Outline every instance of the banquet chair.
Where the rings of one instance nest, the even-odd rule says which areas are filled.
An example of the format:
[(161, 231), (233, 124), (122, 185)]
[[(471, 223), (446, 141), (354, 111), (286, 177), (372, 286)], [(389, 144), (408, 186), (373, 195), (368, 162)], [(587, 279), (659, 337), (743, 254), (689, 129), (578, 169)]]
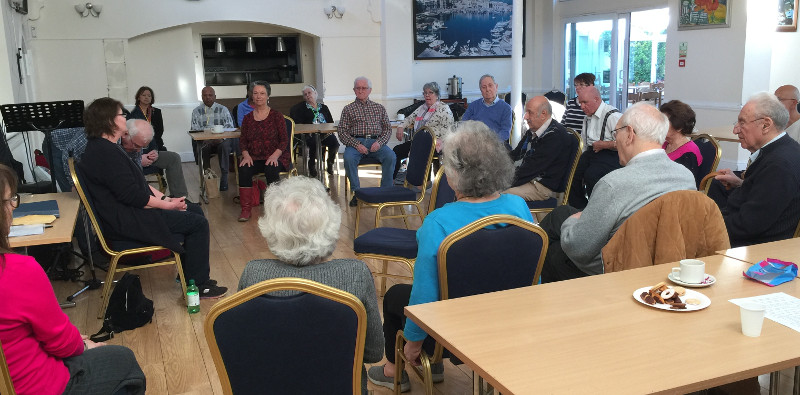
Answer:
[[(377, 227), (353, 239), (353, 248), (357, 258), (362, 260), (367, 259), (375, 259), (382, 260), (382, 269), (378, 272), (373, 272), (373, 276), (380, 277), (380, 295), (386, 294), (386, 277), (391, 278), (409, 280), (413, 279), (413, 268), (417, 254), (418, 246), (416, 238), (416, 230), (386, 227)], [(433, 185), (428, 207), (428, 213), (456, 200), (455, 193), (449, 186), (444, 170), (442, 167), (437, 173)], [(388, 273), (388, 261), (404, 262), (412, 276), (407, 276)]]
[[(358, 237), (361, 208), (376, 208), (375, 224), (376, 228), (380, 226), (380, 221), (384, 218), (402, 218), (408, 230), (408, 216), (417, 216), (422, 220), (424, 215), (420, 205), (425, 196), (430, 177), (430, 171), (433, 155), (435, 151), (435, 136), (429, 128), (423, 127), (415, 132), (411, 144), (405, 181), (403, 186), (378, 187), (361, 188), (354, 192), (357, 202), (354, 232), (354, 238)], [(382, 216), (382, 211), (389, 207), (399, 207), (402, 214)], [(412, 205), (416, 208), (417, 214), (407, 214), (402, 210), (404, 205)], [(410, 186), (419, 187), (419, 193), (412, 190)]]
[(718, 171), (714, 171), (705, 175), (698, 185), (698, 190), (706, 195), (708, 195), (711, 184), (715, 176), (722, 174), (722, 173)]
[[(142, 172), (147, 180), (148, 184), (155, 184), (158, 186), (157, 188), (162, 194), (166, 192), (167, 186), (164, 178), (162, 169), (157, 168), (151, 165), (142, 168)], [(155, 179), (151, 178), (150, 176), (155, 176)]]
[[(709, 174), (716, 171), (721, 158), (721, 149), (719, 144), (715, 138), (707, 134), (700, 134), (692, 137), (692, 139), (698, 147), (702, 156), (703, 160), (700, 166), (700, 173), (704, 175), (704, 177)], [(698, 190), (702, 190), (699, 183), (698, 186)]]
[(15, 395), (16, 393), (14, 389), (13, 382), (10, 376), (9, 370), (2, 346), (0, 344), (0, 394), (7, 395)]
[(91, 196), (84, 188), (86, 183), (76, 166), (73, 158), (69, 158), (69, 164), (70, 174), (79, 196), (94, 229), (103, 251), (111, 257), (108, 267), (106, 279), (103, 285), (103, 290), (101, 294), (101, 302), (97, 318), (103, 318), (108, 302), (113, 281), (116, 274), (128, 271), (137, 270), (169, 265), (175, 265), (179, 277), (183, 295), (186, 299), (186, 284), (179, 254), (170, 250), (172, 258), (148, 264), (122, 268), (117, 265), (121, 258), (132, 255), (156, 251), (167, 250), (165, 247), (148, 245), (130, 240), (114, 240), (106, 239), (96, 215)]
[(542, 214), (546, 214), (553, 210), (557, 206), (567, 204), (568, 197), (570, 192), (575, 172), (581, 155), (583, 150), (583, 143), (580, 134), (576, 132), (571, 128), (567, 128), (574, 138), (572, 141), (571, 162), (571, 166), (567, 172), (565, 172), (564, 177), (561, 182), (558, 190), (564, 190), (563, 194), (560, 199), (552, 198), (542, 201), (526, 201), (532, 215)]
[[(379, 171), (382, 169), (381, 164), (377, 159), (369, 157), (363, 157), (359, 162), (357, 166), (359, 172), (363, 168), (373, 168)], [(345, 184), (345, 196), (349, 196), (347, 193), (350, 188), (350, 182), (349, 178), (345, 176), (344, 178)]]
[(366, 333), (366, 311), (361, 301), (350, 293), (310, 280), (298, 278), (277, 278), (255, 284), (219, 302), (212, 307), (204, 323), (205, 337), (220, 380), (223, 394), (303, 393), (308, 394), (361, 394), (361, 381)]
[(701, 192), (690, 190), (669, 192), (655, 199), (638, 210), (626, 220), (602, 250), (602, 255), (605, 273), (655, 265), (687, 259), (715, 255), (717, 251), (730, 249), (730, 243), (726, 227), (721, 213), (716, 203)]
[[(475, 221), (452, 233), (443, 240), (439, 248), (437, 257), (441, 300), (456, 298), (523, 287), (536, 285), (539, 281), (549, 242), (546, 233), (539, 226), (511, 215), (492, 215)], [(415, 366), (407, 360), (404, 353), (405, 339), (402, 331), (398, 331), (395, 353), (395, 393), (399, 394), (401, 376), (405, 363), (412, 367), (412, 371), (423, 381), (427, 394), (433, 394), (432, 374), (430, 368), (431, 364), (439, 363), (447, 353), (440, 343), (436, 343), (433, 355), (428, 356), (424, 349), (420, 354), (420, 367)], [(478, 389), (482, 387), (481, 380), (477, 380)]]

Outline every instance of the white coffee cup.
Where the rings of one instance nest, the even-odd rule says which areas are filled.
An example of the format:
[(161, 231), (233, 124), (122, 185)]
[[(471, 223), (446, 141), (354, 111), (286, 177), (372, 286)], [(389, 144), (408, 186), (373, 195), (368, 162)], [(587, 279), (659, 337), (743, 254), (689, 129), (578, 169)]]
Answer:
[(216, 133), (223, 133), (223, 125), (214, 125), (213, 128), (213, 132)]
[(751, 302), (742, 302), (740, 306), (740, 313), (742, 333), (746, 336), (753, 337), (759, 337), (761, 333), (765, 314), (766, 307), (762, 304)]
[(680, 267), (672, 268), (672, 274), (673, 278), (679, 281), (690, 284), (698, 284), (703, 282), (705, 278), (705, 263), (702, 261), (694, 259), (685, 259), (680, 261)]
[(403, 121), (405, 119), (405, 115), (403, 114), (397, 114), (397, 121)]

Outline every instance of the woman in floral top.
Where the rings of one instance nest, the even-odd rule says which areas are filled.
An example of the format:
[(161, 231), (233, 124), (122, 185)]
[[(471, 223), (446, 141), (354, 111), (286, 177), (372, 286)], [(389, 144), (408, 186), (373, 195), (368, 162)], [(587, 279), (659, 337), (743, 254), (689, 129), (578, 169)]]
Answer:
[(285, 121), (282, 114), (268, 106), (268, 100), (272, 89), (267, 82), (255, 82), (253, 90), (254, 110), (243, 118), (241, 127), (240, 146), (242, 153), (242, 158), (239, 164), (239, 182), (240, 202), (242, 210), (238, 219), (241, 223), (250, 219), (252, 205), (257, 205), (261, 192), (257, 187), (253, 187), (252, 180), (254, 175), (263, 172), (268, 184), (278, 181), (280, 172), (291, 169), (290, 153), (288, 149), (288, 138)]
[[(448, 105), (440, 101), (440, 92), (439, 85), (435, 82), (430, 82), (423, 85), (423, 95), (425, 102), (410, 115), (406, 117), (404, 121), (397, 129), (396, 136), (398, 140), (402, 141), (404, 136), (404, 128), (413, 128), (411, 132), (411, 136), (413, 139), (413, 133), (425, 126), (431, 129), (436, 137), (436, 151), (441, 152), (441, 140), (452, 128), (454, 124), (454, 120), (453, 115)], [(399, 145), (395, 146), (393, 150), (397, 158), (394, 173), (395, 180), (397, 178), (397, 174), (401, 166), (401, 160), (408, 157), (411, 145), (411, 138), (409, 140)]]

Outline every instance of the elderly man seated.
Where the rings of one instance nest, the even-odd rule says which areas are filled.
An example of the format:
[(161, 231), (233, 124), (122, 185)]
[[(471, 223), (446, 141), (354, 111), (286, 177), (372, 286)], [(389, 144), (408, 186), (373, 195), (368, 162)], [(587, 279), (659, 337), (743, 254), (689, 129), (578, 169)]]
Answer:
[(498, 137), (506, 146), (510, 151), (511, 147), (508, 143), (512, 124), (512, 110), (509, 104), (498, 97), (497, 93), (498, 89), (498, 85), (492, 75), (486, 74), (479, 79), (479, 87), (483, 98), (473, 101), (468, 107), (460, 120), (474, 120), (483, 122), (492, 130), (496, 133)]
[[(338, 128), (339, 138), (346, 147), (344, 154), (344, 162), (346, 175), (350, 182), (352, 192), (360, 189), (360, 181), (358, 175), (358, 165), (362, 158), (368, 157), (379, 161), (382, 169), (381, 187), (388, 187), (393, 185), (393, 174), (396, 158), (394, 152), (386, 145), (391, 136), (391, 129), (386, 109), (382, 105), (368, 99), (372, 89), (371, 81), (365, 77), (357, 77), (354, 82), (355, 101), (345, 106), (342, 112)], [(358, 204), (354, 195), (349, 204), (352, 208)]]
[[(201, 98), (203, 103), (193, 110), (191, 118), (191, 130), (201, 130), (219, 125), (225, 128), (234, 128), (234, 122), (228, 109), (224, 106), (215, 102), (216, 98), (214, 88), (207, 86), (201, 90)], [(210, 159), (213, 152), (218, 154), (220, 168), (221, 172), (220, 177), (220, 191), (226, 191), (228, 188), (228, 175), (230, 166), (229, 157), (231, 153), (238, 150), (238, 138), (231, 139), (204, 140), (201, 153), (203, 164), (203, 169), (206, 170), (210, 168)], [(192, 140), (193, 150), (196, 153), (196, 141)]]
[(540, 225), (547, 232), (550, 242), (542, 273), (542, 283), (564, 280), (603, 273), (602, 249), (628, 217), (650, 201), (666, 193), (679, 190), (696, 190), (693, 174), (683, 166), (672, 161), (661, 147), (665, 139), (669, 126), (667, 118), (651, 105), (642, 102), (631, 106), (619, 120), (613, 132), (622, 168), (611, 172), (598, 181), (586, 208), (582, 211), (570, 206), (559, 206), (545, 217)]
[(570, 166), (570, 142), (571, 136), (564, 126), (552, 118), (552, 108), (548, 99), (543, 96), (537, 96), (527, 101), (524, 118), (529, 127), (515, 149), (510, 152), (513, 161), (518, 162), (512, 187), (504, 192), (519, 196), (528, 201), (536, 201), (547, 200), (563, 190), (558, 190), (563, 179)]
[(784, 85), (775, 90), (775, 95), (788, 111), (789, 115), (789, 119), (785, 131), (788, 135), (796, 141), (800, 142), (800, 111), (798, 111), (798, 102), (800, 102), (800, 91), (796, 86), (790, 85)]
[(800, 145), (784, 132), (790, 114), (773, 94), (759, 93), (750, 98), (740, 112), (733, 132), (739, 137), (741, 147), (751, 152), (747, 169), (740, 177), (727, 168), (722, 170), (708, 194), (720, 205), (732, 247), (741, 246), (791, 238), (800, 220), (800, 149)]
[[(120, 140), (120, 142), (130, 158), (138, 165), (143, 168), (151, 165), (157, 168), (166, 170), (168, 179), (171, 196), (178, 197), (186, 197), (188, 192), (186, 188), (181, 165), (181, 160), (179, 154), (169, 151), (164, 151), (150, 150), (148, 146), (152, 146), (154, 133), (152, 126), (146, 121), (138, 119), (132, 119), (127, 121), (128, 133), (124, 134)], [(147, 154), (143, 154), (144, 148), (149, 150)], [(180, 173), (180, 177), (174, 176)]]

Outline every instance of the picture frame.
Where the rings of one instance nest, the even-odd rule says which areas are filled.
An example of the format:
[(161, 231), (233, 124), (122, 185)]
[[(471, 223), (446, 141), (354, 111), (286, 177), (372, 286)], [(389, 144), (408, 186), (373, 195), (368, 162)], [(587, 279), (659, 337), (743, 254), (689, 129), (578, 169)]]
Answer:
[(778, 0), (777, 19), (777, 25), (776, 30), (780, 32), (797, 32), (797, 12), (800, 0)]
[(707, 28), (725, 28), (730, 27), (731, 13), (731, 2), (734, 0), (679, 0), (678, 30), (706, 29)]
[[(472, 0), (453, 0), (446, 2), (426, 0), (413, 0), (413, 14), (412, 23), (414, 60), (436, 60), (490, 58), (510, 58), (512, 49), (511, 41), (513, 0), (494, 0), (490, 2), (476, 2)], [(523, 21), (523, 57), (524, 55), (524, 19)]]

